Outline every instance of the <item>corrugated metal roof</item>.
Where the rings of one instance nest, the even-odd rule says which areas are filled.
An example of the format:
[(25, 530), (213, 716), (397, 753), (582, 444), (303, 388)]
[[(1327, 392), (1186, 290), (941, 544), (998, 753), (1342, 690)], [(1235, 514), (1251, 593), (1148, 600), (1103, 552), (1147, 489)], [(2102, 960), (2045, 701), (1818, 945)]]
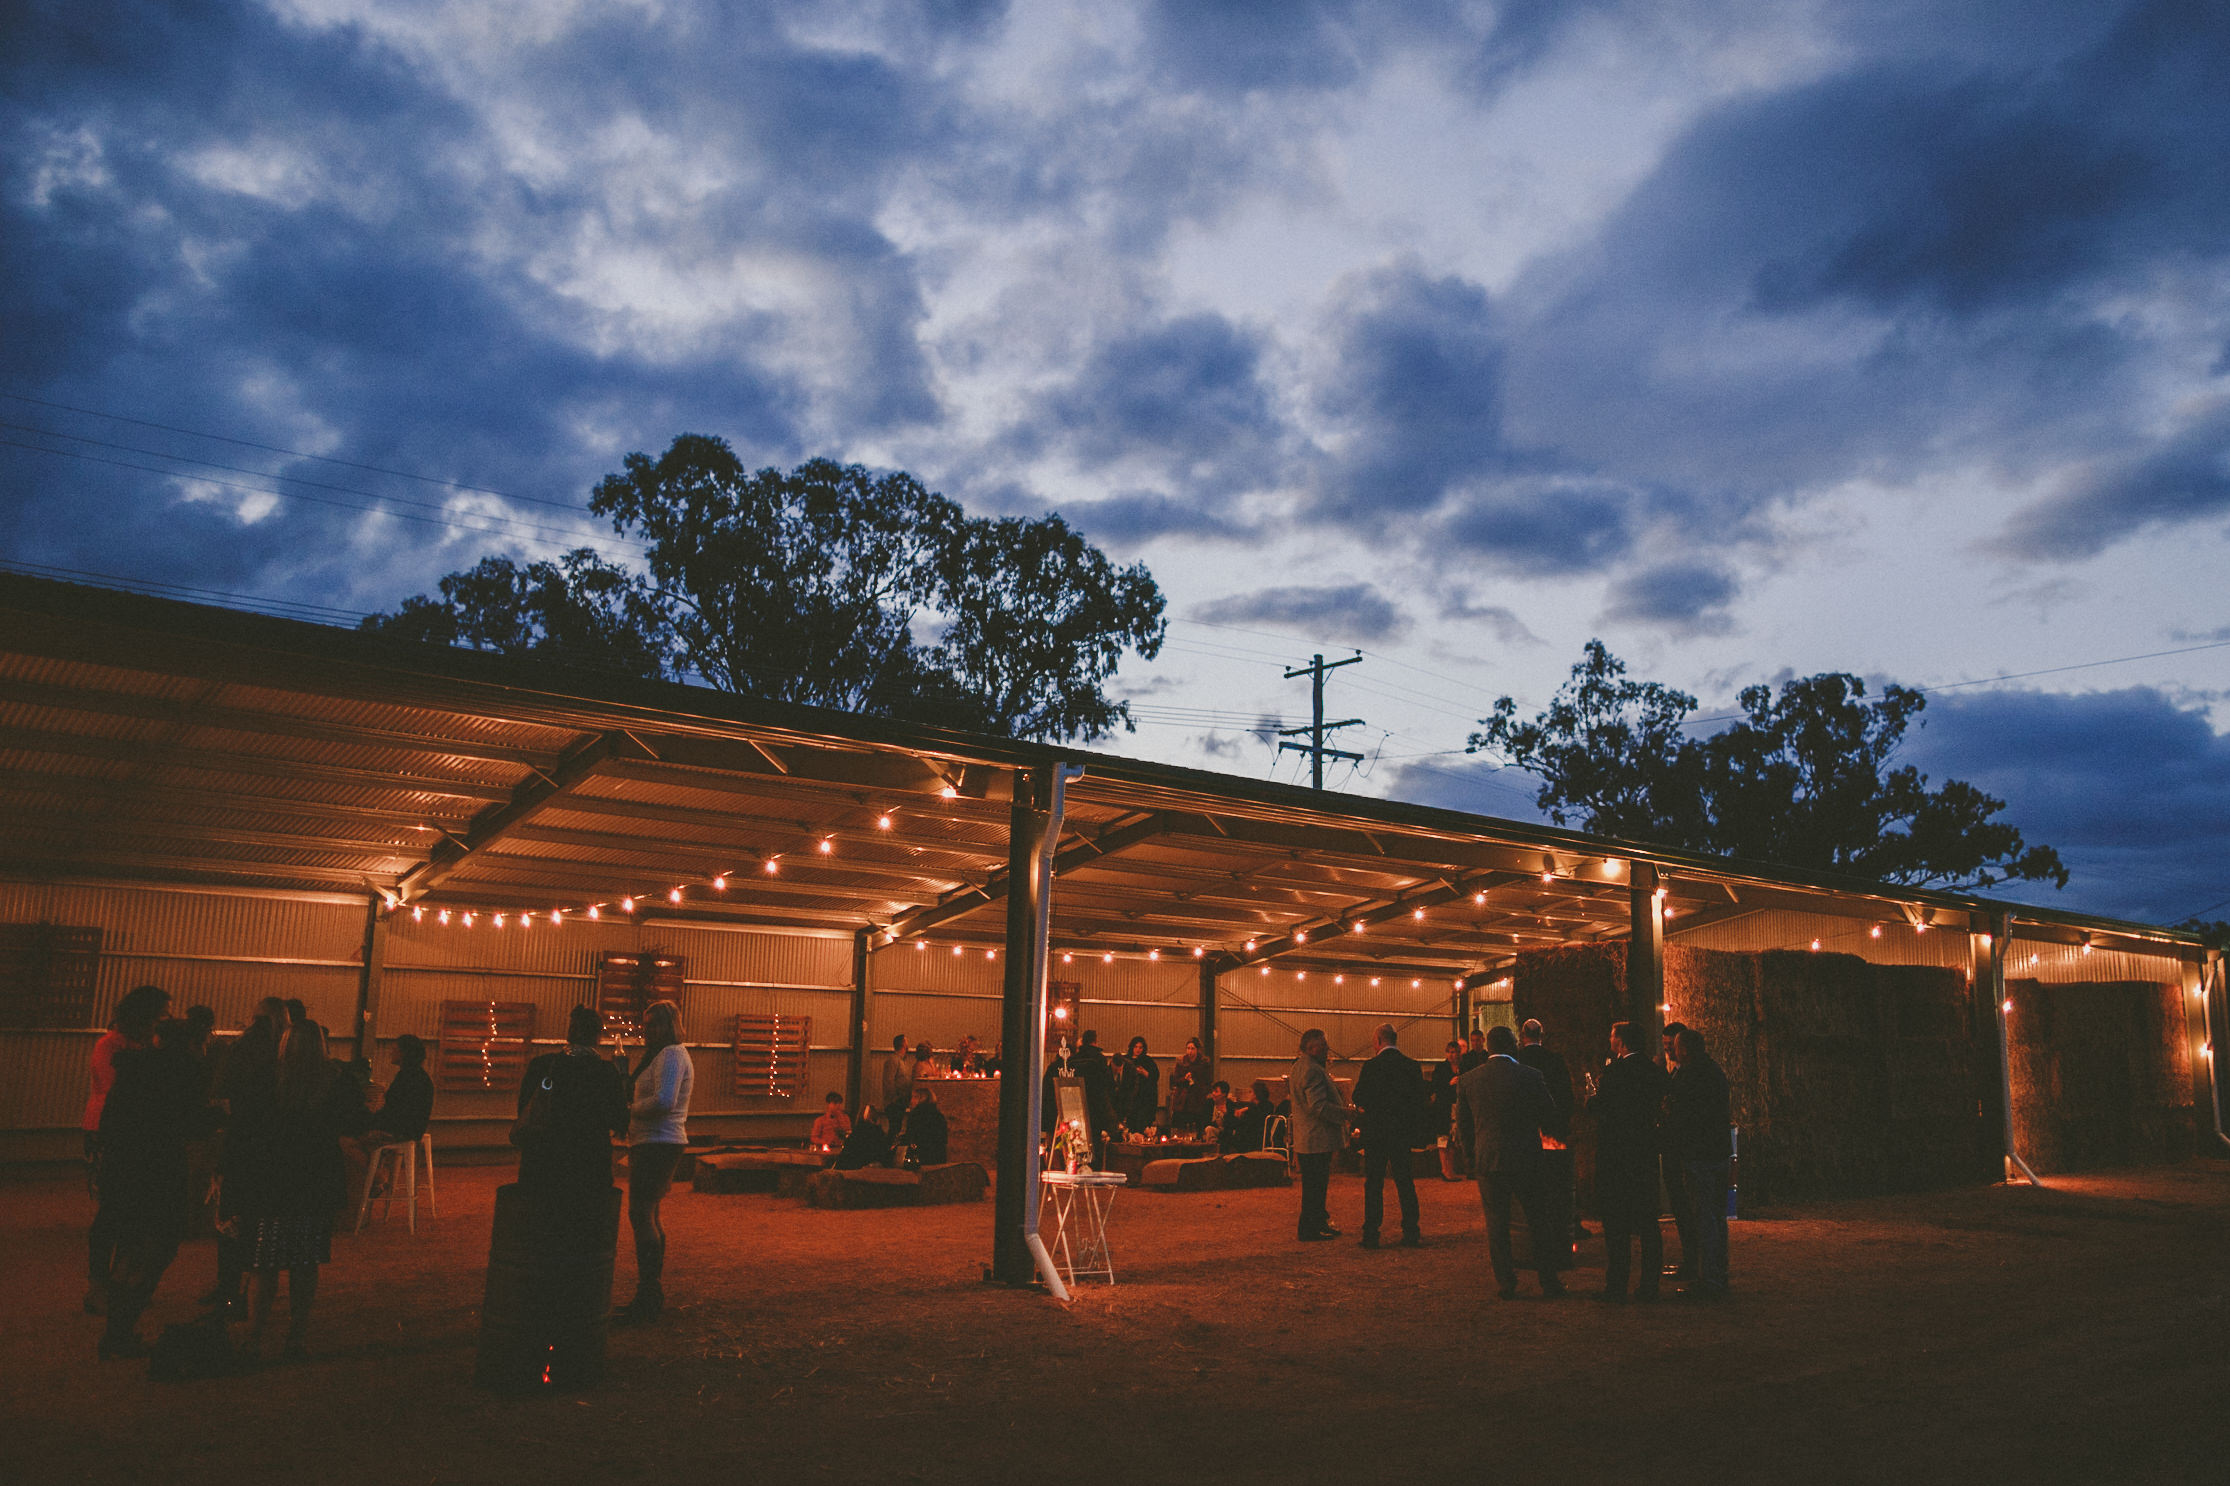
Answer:
[[(256, 615), (0, 576), (0, 808), (16, 870), (158, 880), (380, 887), (433, 904), (560, 907), (636, 894), (661, 911), (748, 921), (887, 926), (927, 910), (940, 937), (992, 941), (1003, 935), (1008, 770), (1078, 756), (1089, 771), (1072, 789), (1055, 932), (1092, 947), (1240, 950), (1248, 939), (1276, 940), (1297, 965), (1344, 956), (1390, 965), (1488, 964), (1517, 947), (1624, 934), (1631, 912), (1627, 861), (1670, 868), (1669, 906), (1692, 926), (1766, 906), (1855, 918), (1892, 913), (1963, 916), (1995, 907), (1980, 898), (1842, 882), (1395, 802), (1337, 797), (1162, 765), (763, 703), (688, 688), (580, 678), (464, 652), (405, 650), (375, 638)], [(2188, 936), (2021, 908), (2024, 919), (2188, 947)], [(713, 893), (703, 880), (725, 869), (731, 891)]]

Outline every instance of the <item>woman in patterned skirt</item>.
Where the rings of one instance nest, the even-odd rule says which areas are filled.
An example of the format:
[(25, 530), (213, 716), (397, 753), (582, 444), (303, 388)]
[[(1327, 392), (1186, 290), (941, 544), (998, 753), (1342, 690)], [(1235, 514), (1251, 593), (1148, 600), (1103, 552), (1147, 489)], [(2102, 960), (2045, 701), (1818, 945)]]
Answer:
[(256, 1355), (276, 1300), (280, 1273), (288, 1279), (289, 1322), (284, 1351), (290, 1359), (305, 1355), (306, 1332), (322, 1263), (329, 1261), (332, 1226), (346, 1199), (346, 1171), (339, 1140), (345, 1135), (359, 1133), (369, 1124), (355, 1082), (328, 1062), (324, 1030), (312, 1021), (288, 1028), (278, 1060), (277, 1096), (250, 1127), (235, 1133), (245, 1146), (240, 1166), (245, 1188), (238, 1207), (242, 1246), (255, 1283), (251, 1298), (249, 1352)]

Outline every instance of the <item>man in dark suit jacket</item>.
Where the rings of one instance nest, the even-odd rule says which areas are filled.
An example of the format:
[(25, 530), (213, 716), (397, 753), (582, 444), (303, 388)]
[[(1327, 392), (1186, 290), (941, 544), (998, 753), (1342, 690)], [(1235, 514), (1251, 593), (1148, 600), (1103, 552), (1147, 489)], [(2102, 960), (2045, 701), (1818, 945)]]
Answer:
[(1568, 1261), (1576, 1235), (1573, 1218), (1575, 1206), (1575, 1164), (1571, 1147), (1574, 1104), (1572, 1078), (1564, 1056), (1544, 1046), (1544, 1029), (1540, 1020), (1528, 1018), (1520, 1027), (1519, 1061), (1541, 1073), (1556, 1110), (1554, 1123), (1544, 1123), (1544, 1202), (1550, 1222), (1561, 1236), (1563, 1249)]
[(1390, 1022), (1376, 1029), (1377, 1052), (1359, 1071), (1351, 1102), (1362, 1113), (1359, 1128), (1364, 1157), (1365, 1186), (1362, 1248), (1378, 1249), (1383, 1218), (1383, 1183), (1390, 1174), (1398, 1195), (1404, 1247), (1422, 1246), (1419, 1209), (1412, 1168), (1411, 1151), (1424, 1132), (1429, 1106), (1420, 1065), (1397, 1049), (1397, 1030)]
[(1486, 1038), (1487, 1059), (1465, 1074), (1458, 1085), (1457, 1131), (1479, 1180), (1483, 1208), (1488, 1219), (1490, 1255), (1501, 1299), (1512, 1299), (1516, 1292), (1516, 1272), (1509, 1229), (1513, 1200), (1523, 1206), (1543, 1294), (1559, 1296), (1566, 1292), (1559, 1275), (1561, 1249), (1545, 1218), (1541, 1197), (1542, 1155), (1540, 1140), (1543, 1124), (1556, 1118), (1545, 1080), (1517, 1060), (1517, 1039), (1507, 1026), (1489, 1029)]
[(1597, 1118), (1595, 1193), (1608, 1251), (1604, 1297), (1616, 1301), (1626, 1298), (1631, 1240), (1639, 1241), (1640, 1261), (1634, 1291), (1637, 1300), (1656, 1300), (1664, 1254), (1658, 1206), (1659, 1114), (1667, 1092), (1667, 1074), (1634, 1046), (1640, 1035), (1629, 1022), (1619, 1021), (1611, 1027), (1611, 1058), (1587, 1107)]

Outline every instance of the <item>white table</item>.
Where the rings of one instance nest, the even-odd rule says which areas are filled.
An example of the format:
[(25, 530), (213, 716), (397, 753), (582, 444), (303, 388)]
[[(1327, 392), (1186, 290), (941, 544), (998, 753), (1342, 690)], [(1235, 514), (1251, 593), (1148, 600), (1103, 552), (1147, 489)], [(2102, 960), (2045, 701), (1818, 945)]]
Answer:
[(1081, 1278), (1103, 1279), (1112, 1286), (1115, 1280), (1106, 1226), (1115, 1193), (1128, 1183), (1123, 1172), (1081, 1172), (1049, 1171), (1041, 1174), (1041, 1213), (1050, 1208), (1052, 1231), (1049, 1247), (1071, 1287)]

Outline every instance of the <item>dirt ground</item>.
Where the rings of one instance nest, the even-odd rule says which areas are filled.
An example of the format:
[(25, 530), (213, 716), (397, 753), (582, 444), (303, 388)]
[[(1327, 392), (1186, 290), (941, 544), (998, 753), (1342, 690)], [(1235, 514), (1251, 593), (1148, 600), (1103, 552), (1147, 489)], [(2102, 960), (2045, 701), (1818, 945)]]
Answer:
[[(757, 1480), (1420, 1480), (1876, 1481), (2230, 1481), (2230, 1161), (2166, 1169), (1764, 1213), (1734, 1228), (1735, 1296), (1721, 1306), (1612, 1307), (1577, 1299), (1496, 1301), (1472, 1187), (1425, 1183), (1425, 1250), (1358, 1250), (1359, 1181), (1337, 1178), (1332, 1208), (1351, 1240), (1303, 1247), (1290, 1241), (1297, 1190), (1177, 1196), (1122, 1193), (1111, 1224), (1120, 1284), (1088, 1289), (1071, 1305), (981, 1284), (991, 1206), (836, 1213), (768, 1196), (674, 1196), (668, 1204), (672, 1311), (656, 1329), (615, 1333), (609, 1382), (588, 1397), (491, 1398), (469, 1382), (496, 1167), (443, 1169), (440, 1218), (337, 1239), (306, 1362), (210, 1382), (152, 1384), (141, 1363), (95, 1362), (96, 1321), (80, 1313), (86, 1195), (73, 1177), (20, 1175), (0, 1182), (0, 1481), (84, 1482)], [(212, 1245), (185, 1250), (146, 1325), (185, 1318), (214, 1273)], [(1600, 1242), (1584, 1251), (1579, 1291), (1600, 1287)]]

